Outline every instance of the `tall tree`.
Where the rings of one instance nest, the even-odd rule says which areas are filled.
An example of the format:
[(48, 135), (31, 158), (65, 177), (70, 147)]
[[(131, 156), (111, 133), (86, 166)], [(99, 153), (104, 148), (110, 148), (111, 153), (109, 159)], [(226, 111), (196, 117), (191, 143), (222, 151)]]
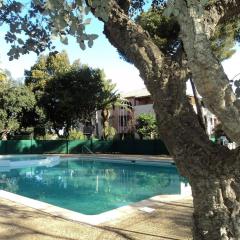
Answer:
[(116, 106), (121, 106), (121, 101), (120, 96), (115, 89), (116, 88), (116, 84), (114, 84), (109, 80), (105, 79), (105, 75), (101, 75), (104, 80), (103, 84), (102, 95), (101, 97), (103, 100), (101, 104), (99, 104), (99, 108), (101, 111), (102, 122), (103, 130), (102, 135), (104, 140), (108, 139), (109, 131), (110, 127), (109, 124), (109, 120), (111, 112), (112, 109)]
[[(212, 144), (201, 127), (195, 114), (186, 97), (185, 90), (185, 83), (190, 70), (197, 89), (206, 105), (222, 122), (224, 130), (229, 137), (240, 144), (240, 107), (239, 102), (231, 88), (229, 80), (224, 72), (217, 55), (213, 48), (212, 42), (217, 36), (216, 48), (223, 46), (225, 41), (221, 39), (222, 34), (217, 35), (218, 29), (232, 23), (238, 23), (240, 12), (240, 0), (222, 0), (203, 1), (195, 0), (169, 0), (167, 10), (169, 16), (174, 16), (180, 27), (179, 42), (171, 52), (165, 51), (158, 46), (152, 36), (145, 31), (139, 24), (133, 21), (129, 13), (134, 11), (128, 9), (131, 4), (133, 8), (142, 8), (145, 0), (106, 0), (102, 1), (94, 0), (85, 0), (93, 14), (104, 22), (104, 32), (109, 40), (128, 61), (133, 63), (139, 70), (145, 84), (152, 96), (159, 130), (165, 143), (175, 159), (176, 164), (182, 175), (187, 177), (192, 187), (194, 203), (194, 239), (240, 239), (240, 198), (239, 149), (231, 151), (224, 147)], [(76, 36), (81, 48), (85, 48), (86, 41), (90, 47), (95, 37), (84, 33), (86, 22), (75, 11), (84, 1), (62, 1), (63, 4), (57, 4), (58, 1), (47, 1), (45, 5), (40, 1), (34, 1), (32, 13), (33, 18), (44, 12), (44, 20), (48, 23), (45, 31), (42, 27), (39, 36), (48, 36), (50, 32), (59, 34), (65, 43), (67, 41), (65, 34), (69, 33)], [(17, 57), (22, 50), (20, 41), (20, 45), (16, 44), (10, 53), (10, 57)], [(232, 41), (239, 38), (239, 25), (235, 24), (231, 31)], [(166, 0), (152, 0), (155, 7), (157, 3), (165, 8)], [(18, 29), (23, 25), (16, 20)], [(10, 41), (15, 36), (11, 30)], [(9, 6), (4, 6), (3, 10), (9, 9)], [(84, 6), (85, 12), (90, 9)], [(29, 25), (37, 22), (31, 21)], [(24, 43), (27, 50), (29, 46)], [(82, 22), (76, 22), (80, 18)], [(63, 12), (64, 18), (60, 17)]]
[[(41, 55), (38, 59), (36, 63), (32, 66), (30, 70), (26, 70), (25, 73), (25, 84), (31, 88), (35, 93), (39, 93), (43, 92), (46, 85), (52, 78), (56, 77), (68, 72), (72, 67), (69, 60), (67, 53), (64, 51), (60, 53), (56, 52), (51, 53), (47, 56)], [(73, 67), (75, 67), (75, 64), (73, 64)]]
[(116, 84), (114, 84), (109, 80), (105, 79), (105, 77), (103, 74), (103, 80), (104, 78), (103, 84), (102, 95), (101, 97), (102, 101), (98, 106), (101, 111), (102, 123), (103, 128), (102, 137), (106, 140), (110, 138), (108, 137), (113, 137), (116, 133), (116, 131), (113, 127), (109, 125), (109, 121), (111, 114), (111, 110), (113, 110), (116, 108), (122, 108), (126, 110), (127, 111), (132, 112), (132, 109), (129, 105), (127, 100), (122, 98), (121, 97), (119, 93), (118, 95), (116, 88)]
[(226, 20), (235, 13), (233, 6), (238, 7), (238, 2), (227, 2), (223, 12), (219, 13), (219, 5), (223, 4), (223, 0), (204, 9), (199, 1), (186, 1), (176, 0), (174, 6), (176, 18), (180, 26), (180, 36), (183, 41), (184, 50), (181, 43), (174, 54), (167, 54), (158, 47), (150, 36), (138, 25), (130, 20), (126, 10), (117, 1), (109, 1), (110, 11), (108, 20), (104, 21), (105, 27), (104, 32), (112, 44), (131, 62), (138, 68), (143, 79), (152, 96), (160, 133), (173, 156), (180, 172), (189, 179), (192, 189), (194, 201), (194, 239), (236, 239), (240, 237), (238, 220), (240, 216), (239, 207), (239, 173), (235, 170), (239, 168), (238, 153), (217, 145), (211, 144), (201, 127), (185, 95), (185, 82), (188, 77), (188, 69), (189, 67), (198, 90), (203, 97), (206, 104), (219, 118), (224, 124), (235, 141), (239, 141), (239, 112), (235, 98), (228, 81), (219, 62), (212, 51), (209, 39), (210, 30), (214, 33), (214, 28), (221, 18)]
[[(42, 55), (38, 58), (37, 62), (32, 66), (30, 70), (25, 70), (25, 84), (33, 91), (35, 95), (37, 100), (37, 104), (34, 110), (26, 115), (25, 118), (27, 120), (27, 124), (31, 123), (31, 125), (34, 125), (36, 129), (43, 129), (47, 126), (51, 128), (52, 123), (49, 117), (49, 112), (46, 112), (47, 109), (43, 102), (46, 101), (46, 85), (49, 89), (50, 82), (64, 74), (70, 71), (70, 69), (77, 69), (77, 60), (71, 65), (66, 52), (64, 51), (60, 53), (55, 51), (46, 56)], [(42, 133), (46, 132), (44, 130)]]
[(33, 93), (26, 86), (17, 84), (6, 78), (4, 81), (0, 81), (0, 132), (3, 139), (7, 139), (10, 133), (13, 135), (16, 130), (20, 130), (23, 126), (24, 119), (24, 115), (29, 112), (33, 109), (36, 103), (35, 97)]
[(74, 69), (62, 75), (58, 76), (54, 78), (46, 85), (44, 93), (41, 99), (41, 103), (46, 112), (47, 117), (53, 124), (53, 126), (56, 131), (57, 132), (64, 127), (67, 136), (71, 126), (75, 126), (75, 123), (89, 121), (96, 110), (99, 109), (105, 99), (105, 94), (104, 89), (105, 83), (103, 78), (102, 80), (102, 71), (98, 69), (93, 69), (87, 66), (84, 66), (79, 69)]
[[(118, 96), (114, 90), (115, 85), (105, 78), (104, 72), (99, 69), (94, 69), (85, 65), (81, 66), (78, 60), (71, 64), (65, 51), (61, 53), (54, 52), (47, 56), (40, 56), (37, 62), (29, 71), (25, 71), (25, 82), (34, 92), (38, 101), (38, 108), (43, 110), (45, 114), (45, 121), (50, 122), (57, 133), (63, 128), (65, 129), (65, 134), (68, 135), (70, 128), (78, 122), (84, 122), (90, 119), (94, 111), (101, 109), (104, 113), (109, 110), (110, 105), (117, 102)], [(105, 123), (108, 119), (103, 118)]]
[[(238, 7), (239, 2), (225, 1), (224, 11), (220, 13), (222, 1), (203, 8), (200, 1), (186, 1), (179, 0), (173, 1), (176, 18), (180, 26), (180, 37), (183, 42), (183, 46), (180, 42), (173, 55), (162, 51), (155, 43), (153, 38), (149, 35), (137, 24), (131, 20), (126, 9), (116, 1), (109, 1), (110, 16), (106, 22), (103, 18), (105, 27), (104, 32), (112, 44), (131, 62), (139, 69), (140, 74), (152, 96), (160, 133), (169, 150), (173, 155), (181, 174), (187, 177), (192, 187), (194, 202), (194, 239), (236, 239), (240, 237), (238, 220), (240, 216), (239, 207), (239, 173), (235, 170), (239, 168), (238, 153), (211, 143), (201, 127), (193, 110), (187, 100), (185, 93), (185, 83), (190, 69), (195, 83), (207, 106), (217, 115), (233, 138), (239, 142), (239, 112), (235, 98), (228, 81), (219, 62), (212, 51), (209, 37), (220, 20), (235, 16), (239, 13), (233, 10)], [(92, 6), (92, 11), (96, 12), (96, 7)]]

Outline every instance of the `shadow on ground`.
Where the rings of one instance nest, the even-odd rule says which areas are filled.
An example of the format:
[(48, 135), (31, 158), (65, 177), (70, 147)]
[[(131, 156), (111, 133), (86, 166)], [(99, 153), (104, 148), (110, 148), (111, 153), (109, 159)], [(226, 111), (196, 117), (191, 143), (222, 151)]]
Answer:
[(154, 240), (158, 239), (167, 240), (179, 240), (190, 239), (191, 233), (191, 224), (192, 202), (190, 198), (183, 201), (173, 202), (165, 204), (161, 202), (153, 201), (153, 206), (156, 210), (152, 213), (148, 214), (140, 211), (124, 217), (120, 220), (97, 226), (93, 226), (82, 223), (78, 223), (69, 221), (20, 205), (4, 199), (0, 199), (0, 240), (64, 240), (116, 240), (120, 239), (131, 240)]

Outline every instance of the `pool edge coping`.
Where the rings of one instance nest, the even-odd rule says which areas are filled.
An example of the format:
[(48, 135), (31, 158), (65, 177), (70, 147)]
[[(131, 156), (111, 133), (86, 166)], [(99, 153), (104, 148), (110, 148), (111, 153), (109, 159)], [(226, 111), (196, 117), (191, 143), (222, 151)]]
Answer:
[(112, 221), (116, 221), (121, 220), (122, 217), (132, 213), (141, 211), (146, 213), (148, 212), (143, 210), (146, 209), (155, 210), (153, 206), (154, 204), (158, 203), (158, 205), (163, 205), (169, 202), (180, 200), (188, 196), (189, 195), (182, 195), (178, 194), (172, 195), (159, 195), (134, 203), (124, 206), (113, 209), (99, 214), (93, 215), (87, 215), (63, 208), (47, 203), (37, 200), (26, 197), (3, 190), (0, 190), (0, 198), (2, 198), (13, 202), (19, 204), (29, 207), (44, 213), (49, 214), (53, 216), (76, 222), (88, 224), (93, 225), (98, 225)]

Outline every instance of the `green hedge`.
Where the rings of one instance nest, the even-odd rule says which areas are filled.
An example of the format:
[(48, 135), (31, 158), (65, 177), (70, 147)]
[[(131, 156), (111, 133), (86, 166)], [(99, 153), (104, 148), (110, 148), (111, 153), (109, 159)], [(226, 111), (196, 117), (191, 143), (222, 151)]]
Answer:
[(0, 154), (42, 154), (46, 153), (59, 154), (68, 154), (89, 153), (89, 151), (96, 153), (112, 153), (135, 154), (145, 154), (152, 155), (169, 154), (164, 144), (161, 140), (126, 140), (122, 141), (118, 140), (109, 141), (95, 140), (35, 140), (9, 140), (7, 141), (0, 141)]

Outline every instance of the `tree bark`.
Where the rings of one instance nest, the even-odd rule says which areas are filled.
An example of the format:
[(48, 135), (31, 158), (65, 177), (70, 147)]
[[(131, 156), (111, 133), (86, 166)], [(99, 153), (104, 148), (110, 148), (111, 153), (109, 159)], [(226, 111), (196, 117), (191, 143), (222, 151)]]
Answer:
[[(176, 0), (174, 6), (177, 10), (175, 15), (181, 27), (181, 37), (188, 60), (188, 64), (193, 76), (194, 82), (196, 85), (197, 89), (208, 109), (216, 115), (223, 125), (225, 132), (229, 135), (231, 139), (240, 144), (240, 102), (236, 97), (229, 83), (229, 80), (221, 64), (215, 56), (212, 51), (209, 39), (211, 33), (206, 29), (209, 29), (209, 23), (205, 23), (204, 10), (199, 0)], [(217, 14), (216, 12), (212, 13), (212, 24), (215, 25), (229, 12), (223, 9), (221, 13)], [(236, 3), (235, 7), (239, 5), (239, 1), (231, 1)]]
[(238, 151), (232, 151), (220, 145), (216, 145), (209, 141), (208, 137), (200, 125), (196, 115), (185, 94), (186, 81), (188, 74), (184, 53), (180, 51), (174, 58), (165, 56), (153, 42), (150, 37), (140, 26), (135, 24), (126, 14), (114, 0), (109, 0), (109, 6), (110, 12), (108, 21), (105, 24), (105, 28), (104, 33), (112, 44), (131, 62), (137, 67), (144, 82), (152, 97), (160, 134), (169, 151), (173, 155), (177, 166), (181, 174), (188, 178), (192, 187), (194, 202), (194, 239), (204, 239), (209, 240), (220, 239), (225, 240), (236, 239), (240, 239), (239, 233), (240, 225), (240, 215), (238, 211), (240, 191), (237, 179), (240, 179), (240, 174), (235, 170), (239, 169), (239, 155)]
[(236, 177), (230, 177), (224, 176), (218, 177), (211, 173), (211, 177), (205, 179), (201, 179), (197, 178), (191, 182), (192, 186), (194, 203), (194, 215), (193, 213), (194, 229), (193, 233), (194, 235), (194, 239), (200, 240), (205, 239), (217, 240), (240, 239), (240, 229), (239, 225), (240, 217), (240, 204), (239, 200), (240, 194), (239, 181), (236, 182)]
[(103, 138), (104, 139), (106, 140), (108, 137), (107, 130), (109, 126), (109, 121), (110, 113), (109, 109), (104, 108), (103, 110), (102, 108), (101, 114), (102, 118), (103, 132), (102, 130)]

